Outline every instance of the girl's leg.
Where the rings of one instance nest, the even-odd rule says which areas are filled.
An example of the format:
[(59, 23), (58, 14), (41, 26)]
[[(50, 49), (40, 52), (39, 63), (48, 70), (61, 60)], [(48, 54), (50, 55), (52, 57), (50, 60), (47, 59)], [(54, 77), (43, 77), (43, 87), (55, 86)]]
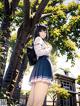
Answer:
[(29, 97), (28, 98), (27, 105), (25, 106), (33, 106), (33, 101), (34, 97), (32, 96), (34, 96), (34, 92), (35, 84), (32, 84), (32, 85)]
[(40, 82), (36, 82), (35, 88), (34, 91), (35, 89), (34, 95), (34, 99), (33, 106), (42, 106), (44, 102), (45, 97), (47, 93), (49, 85), (48, 83)]

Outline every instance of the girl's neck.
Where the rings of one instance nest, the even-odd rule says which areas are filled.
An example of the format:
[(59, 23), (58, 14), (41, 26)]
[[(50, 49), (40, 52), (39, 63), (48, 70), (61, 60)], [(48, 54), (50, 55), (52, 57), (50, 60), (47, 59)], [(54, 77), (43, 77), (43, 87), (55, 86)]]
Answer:
[(44, 37), (44, 40), (41, 36), (40, 38), (44, 41), (46, 41)]

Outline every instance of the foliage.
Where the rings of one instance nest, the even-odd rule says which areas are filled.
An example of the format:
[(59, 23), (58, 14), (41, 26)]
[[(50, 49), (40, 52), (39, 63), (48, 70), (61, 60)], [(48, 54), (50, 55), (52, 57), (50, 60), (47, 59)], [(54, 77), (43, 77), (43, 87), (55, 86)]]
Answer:
[(79, 8), (80, 6), (74, 2), (72, 2), (69, 4), (68, 5), (60, 4), (56, 6), (55, 4), (53, 7), (52, 2), (49, 2), (44, 11), (45, 14), (50, 13), (52, 13), (52, 15), (45, 18), (43, 18), (45, 19), (40, 21), (47, 24), (48, 24), (49, 28), (47, 29), (49, 29), (50, 41), (53, 47), (53, 50), (57, 52), (57, 55), (62, 54), (62, 55), (66, 54), (67, 55), (67, 59), (71, 59), (73, 64), (74, 62), (74, 58), (77, 57), (76, 50), (79, 48), (80, 44), (80, 36), (79, 38), (80, 25), (79, 10), (80, 12)]
[(29, 95), (30, 94), (30, 90), (21, 90), (21, 94), (23, 95), (27, 95), (25, 94)]
[(48, 95), (53, 99), (55, 99), (56, 96), (60, 96), (65, 99), (66, 99), (71, 95), (68, 93), (68, 89), (67, 91), (64, 87), (63, 89), (60, 85), (53, 83), (55, 84), (51, 84), (53, 85), (49, 88)]
[(77, 78), (77, 82), (80, 86), (80, 75), (79, 74)]
[(12, 47), (13, 47), (16, 41), (17, 36), (16, 32), (14, 32), (11, 34), (11, 39), (10, 37), (9, 41), (10, 44), (8, 44)]
[(64, 68), (59, 68), (65, 72), (68, 72), (69, 74), (70, 70), (69, 68), (62, 69)]
[(0, 0), (0, 24), (3, 18), (3, 7), (4, 7), (2, 2)]

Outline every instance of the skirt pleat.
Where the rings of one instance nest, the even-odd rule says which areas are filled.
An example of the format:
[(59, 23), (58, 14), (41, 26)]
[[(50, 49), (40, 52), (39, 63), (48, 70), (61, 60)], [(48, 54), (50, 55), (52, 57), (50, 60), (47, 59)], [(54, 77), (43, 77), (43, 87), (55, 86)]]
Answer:
[(36, 64), (35, 64), (33, 69), (29, 80), (30, 80), (30, 82), (42, 81), (51, 82), (53, 78), (52, 74), (52, 70), (51, 65), (49, 59), (49, 57), (47, 56), (40, 56)]

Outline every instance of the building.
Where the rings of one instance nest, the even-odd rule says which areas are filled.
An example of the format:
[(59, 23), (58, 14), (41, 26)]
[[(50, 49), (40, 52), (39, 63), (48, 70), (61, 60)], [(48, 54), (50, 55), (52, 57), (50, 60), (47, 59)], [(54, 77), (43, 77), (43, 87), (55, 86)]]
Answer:
[(70, 96), (68, 99), (64, 99), (60, 97), (57, 98), (57, 103), (56, 101), (57, 104), (55, 105), (60, 106), (76, 106), (76, 91), (75, 82), (75, 78), (70, 77), (69, 78), (68, 73), (64, 75), (62, 75), (58, 73), (56, 73), (55, 76), (55, 82), (61, 85), (61, 87), (65, 88), (65, 89), (69, 90)]

